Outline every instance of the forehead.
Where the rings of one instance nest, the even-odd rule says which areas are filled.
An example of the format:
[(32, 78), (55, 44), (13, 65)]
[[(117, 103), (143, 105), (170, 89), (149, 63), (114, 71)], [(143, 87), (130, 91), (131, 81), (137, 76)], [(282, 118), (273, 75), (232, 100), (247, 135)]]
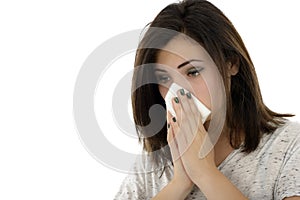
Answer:
[(157, 63), (169, 65), (170, 66), (177, 65), (188, 60), (196, 59), (205, 61), (210, 60), (210, 57), (204, 48), (199, 44), (194, 41), (189, 40), (191, 39), (180, 37), (175, 37), (165, 46), (164, 46), (162, 50), (160, 50), (157, 56)]

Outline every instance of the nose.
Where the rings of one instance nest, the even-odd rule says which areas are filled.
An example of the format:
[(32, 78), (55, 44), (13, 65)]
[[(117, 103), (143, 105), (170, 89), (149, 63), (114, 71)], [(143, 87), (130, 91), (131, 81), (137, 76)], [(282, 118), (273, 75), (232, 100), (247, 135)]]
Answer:
[[(166, 99), (166, 96), (173, 84), (173, 83), (167, 86), (160, 85), (159, 87), (159, 91), (163, 99)], [(184, 86), (183, 85), (176, 82), (174, 82), (177, 86), (172, 88), (172, 93), (175, 93), (176, 94), (178, 90), (184, 88), (184, 89), (190, 91), (189, 88), (190, 90), (190, 87)], [(186, 83), (185, 85), (187, 85)]]
[[(159, 92), (164, 100), (168, 92), (170, 87), (171, 87), (174, 82), (176, 84), (181, 87), (178, 89), (184, 88), (186, 90), (191, 91), (192, 87), (191, 83), (184, 77), (180, 75), (181, 76), (176, 75), (178, 76), (172, 76), (171, 80), (170, 80), (165, 84), (159, 84)], [(176, 93), (178, 91), (172, 91)]]

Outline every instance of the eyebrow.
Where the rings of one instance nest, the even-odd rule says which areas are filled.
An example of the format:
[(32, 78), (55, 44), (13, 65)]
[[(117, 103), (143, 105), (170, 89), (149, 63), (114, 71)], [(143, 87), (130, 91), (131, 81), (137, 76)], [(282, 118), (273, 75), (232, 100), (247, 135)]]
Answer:
[(176, 67), (179, 69), (184, 66), (190, 63), (195, 61), (199, 62), (203, 62), (203, 60), (193, 59), (186, 61)]
[[(203, 60), (196, 59), (193, 59), (186, 61), (176, 67), (179, 69), (182, 67), (184, 67), (186, 65), (192, 63), (190, 62), (195, 62), (195, 61), (199, 62), (203, 62)], [(165, 72), (167, 71), (159, 68), (156, 68), (155, 71)]]

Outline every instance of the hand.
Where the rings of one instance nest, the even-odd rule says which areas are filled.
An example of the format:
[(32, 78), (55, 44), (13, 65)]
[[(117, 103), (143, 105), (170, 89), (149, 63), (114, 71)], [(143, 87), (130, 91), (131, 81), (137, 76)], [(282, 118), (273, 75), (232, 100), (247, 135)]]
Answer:
[[(201, 115), (196, 106), (194, 102), (190, 97), (190, 95), (185, 94), (181, 95), (180, 92), (177, 92), (179, 102), (178, 103), (173, 102), (173, 106), (177, 117), (175, 123), (173, 120), (169, 120), (170, 124), (170, 129), (174, 134), (174, 140), (177, 146), (177, 157), (179, 157), (185, 172), (191, 180), (195, 183), (196, 179), (199, 181), (199, 177), (206, 173), (210, 170), (216, 170), (216, 165), (214, 159), (214, 152), (206, 131), (202, 123), (201, 119)], [(205, 141), (205, 147), (212, 148), (210, 152), (202, 158), (199, 158), (199, 152), (202, 147)], [(205, 148), (204, 151), (208, 151)]]
[[(187, 174), (183, 166), (178, 149), (178, 146), (175, 140), (174, 136), (174, 132), (172, 127), (170, 126), (168, 129), (167, 140), (170, 147), (170, 149), (173, 161), (174, 169), (174, 174), (172, 182), (173, 181), (176, 185), (176, 183), (181, 183), (179, 184), (183, 186), (181, 187), (189, 193), (191, 190), (194, 184), (193, 183)], [(167, 113), (167, 117), (168, 127), (172, 120), (172, 116), (171, 116), (170, 112)]]

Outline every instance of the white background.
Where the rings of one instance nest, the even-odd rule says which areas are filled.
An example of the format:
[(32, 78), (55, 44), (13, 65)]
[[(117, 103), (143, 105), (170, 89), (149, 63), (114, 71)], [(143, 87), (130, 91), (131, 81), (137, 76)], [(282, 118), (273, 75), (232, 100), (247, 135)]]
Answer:
[[(126, 31), (143, 27), (154, 18), (157, 13), (168, 4), (175, 1), (144, 0), (110, 1), (67, 1), (61, 0), (47, 1), (1, 1), (0, 6), (0, 141), (0, 199), (112, 199), (125, 175), (105, 167), (95, 160), (84, 148), (77, 133), (73, 118), (72, 107), (72, 98), (76, 77), (85, 59), (96, 47), (113, 36)], [(281, 1), (268, 1), (212, 0), (231, 20), (241, 35), (251, 55), (256, 68), (264, 100), (271, 109), (280, 112), (289, 112), (300, 115), (299, 74), (299, 60), (300, 32), (298, 28), (300, 16), (298, 2), (293, 0)], [(127, 66), (129, 70), (133, 62), (128, 59)], [(111, 113), (100, 113), (109, 117)], [(299, 115), (295, 120), (300, 121)]]

